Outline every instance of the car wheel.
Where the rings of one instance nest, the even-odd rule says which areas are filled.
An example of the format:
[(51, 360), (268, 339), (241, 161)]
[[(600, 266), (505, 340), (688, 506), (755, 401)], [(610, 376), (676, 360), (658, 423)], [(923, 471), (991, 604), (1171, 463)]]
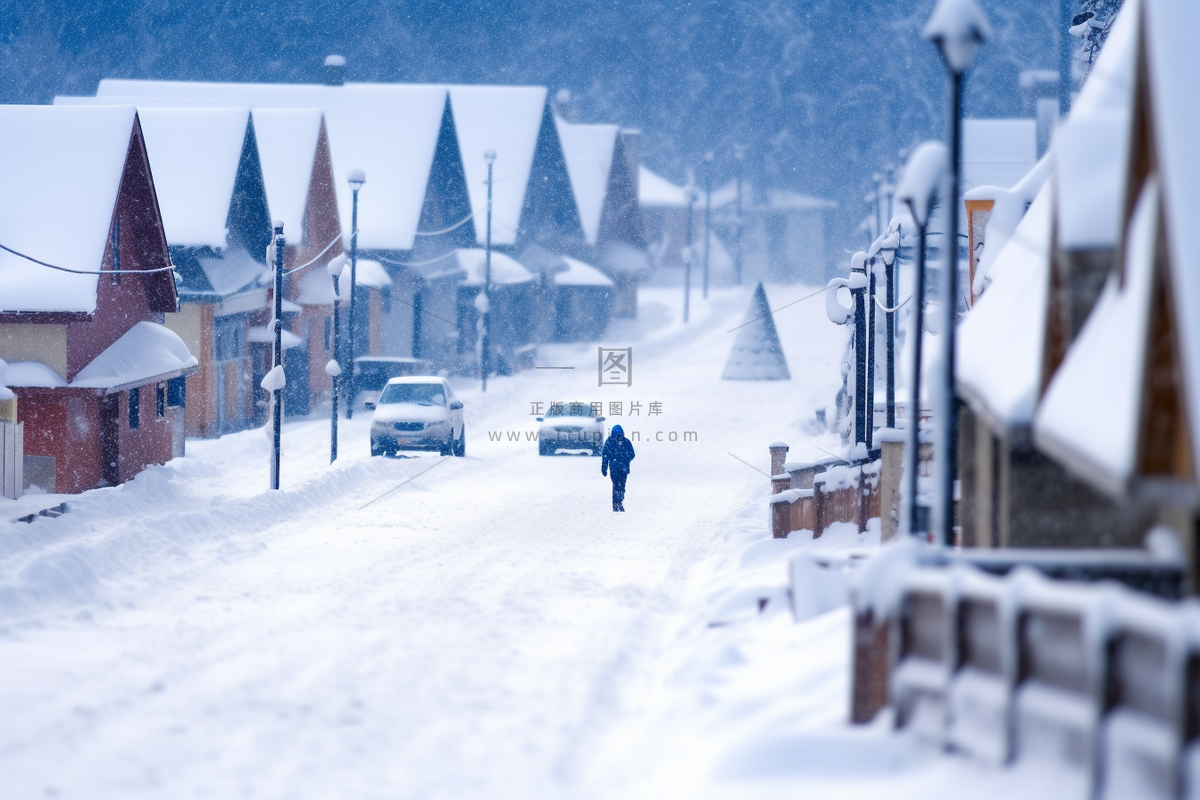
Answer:
[(551, 455), (551, 450), (546, 442), (539, 441), (539, 456), (547, 456)]
[(381, 456), (385, 454), (383, 448), (378, 444), (374, 441), (371, 442), (371, 457)]
[(465, 457), (465, 424), (460, 432), (460, 436), (454, 448), (454, 455), (457, 457)]

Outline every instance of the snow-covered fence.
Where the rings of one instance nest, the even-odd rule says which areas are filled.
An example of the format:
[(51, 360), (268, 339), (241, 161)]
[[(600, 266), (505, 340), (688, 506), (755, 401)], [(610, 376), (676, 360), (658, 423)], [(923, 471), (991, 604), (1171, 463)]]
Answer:
[[(877, 459), (849, 462), (836, 459), (811, 463), (784, 462), (771, 477), (772, 487), (770, 521), (773, 537), (784, 538), (792, 531), (809, 530), (817, 538), (833, 523), (842, 522), (856, 525), (861, 531), (866, 529), (868, 520), (881, 516), (881, 462)], [(779, 444), (771, 446), (773, 460), (778, 452)]]
[[(1162, 601), (1109, 580), (1091, 584), (1046, 578), (1041, 570), (1062, 572), (1072, 553), (947, 553), (906, 542), (886, 549), (856, 570), (852, 722), (865, 722), (889, 705), (895, 728), (995, 766), (1006, 765), (1052, 781), (1064, 797), (1151, 798), (1200, 797), (1200, 606)], [(1154, 561), (1142, 552), (1093, 551), (1074, 554), (1075, 573), (1092, 579), (1116, 577), (1172, 595), (1179, 589), (1180, 564)], [(880, 695), (879, 672), (887, 676)]]

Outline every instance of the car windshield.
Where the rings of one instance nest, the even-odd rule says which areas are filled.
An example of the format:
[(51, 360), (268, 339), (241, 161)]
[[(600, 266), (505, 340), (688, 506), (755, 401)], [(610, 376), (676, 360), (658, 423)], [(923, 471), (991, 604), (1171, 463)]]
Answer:
[(386, 386), (379, 400), (379, 404), (387, 404), (410, 403), (431, 406), (446, 406), (445, 390), (441, 384), (407, 383), (399, 384), (390, 384)]
[(592, 407), (587, 403), (575, 403), (551, 402), (546, 416), (555, 417), (563, 416), (580, 417), (594, 417), (596, 414)]

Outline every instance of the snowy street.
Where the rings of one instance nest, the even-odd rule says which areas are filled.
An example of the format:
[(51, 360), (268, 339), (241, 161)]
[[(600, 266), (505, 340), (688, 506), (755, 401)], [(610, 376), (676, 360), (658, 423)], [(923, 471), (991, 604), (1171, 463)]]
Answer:
[[(655, 714), (651, 698), (679, 656), (671, 646), (736, 548), (765, 535), (765, 477), (729, 455), (767, 469), (766, 441), (812, 442), (808, 458), (836, 445), (832, 433), (813, 439), (807, 424), (836, 392), (844, 330), (827, 324), (819, 298), (786, 310), (776, 318), (794, 380), (748, 386), (718, 378), (752, 289), (715, 290), (709, 303), (694, 302), (690, 326), (680, 324), (677, 290), (644, 289), (638, 321), (613, 323), (606, 346), (633, 347), (633, 386), (597, 386), (595, 346), (543, 346), (540, 365), (576, 368), (532, 370), (493, 380), (484, 395), (476, 382), (451, 379), (466, 405), (467, 457), (369, 458), (369, 412), (341, 425), (341, 460), (328, 467), (328, 419), (305, 420), (285, 426), (282, 492), (265, 492), (269, 440), (257, 429), (211, 441), (189, 440), (187, 458), (148, 470), (130, 484), (70, 498), (41, 495), (3, 502), (0, 529), (0, 770), (8, 797), (534, 797), (610, 795), (615, 781), (639, 782), (635, 763), (597, 778), (596, 753), (615, 753), (632, 729)], [(535, 441), (507, 441), (536, 430), (532, 402), (624, 402), (623, 424), (637, 450), (623, 514), (613, 514), (598, 457), (538, 457)], [(68, 515), (27, 525), (7, 521), (64, 500), (72, 504)], [(718, 536), (723, 519), (756, 497), (740, 537)], [(771, 291), (773, 307), (808, 293), (802, 286)], [(642, 403), (640, 418), (627, 415), (630, 402)], [(662, 415), (648, 416), (650, 402), (662, 403)]]

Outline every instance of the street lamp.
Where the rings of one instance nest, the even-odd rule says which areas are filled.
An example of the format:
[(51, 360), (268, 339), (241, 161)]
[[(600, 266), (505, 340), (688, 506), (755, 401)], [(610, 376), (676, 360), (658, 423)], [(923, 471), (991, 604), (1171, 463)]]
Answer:
[(348, 174), (348, 182), (352, 191), (352, 214), (350, 264), (350, 278), (348, 336), (348, 357), (349, 375), (342, 378), (349, 381), (349, 387), (347, 403), (347, 419), (353, 418), (355, 387), (356, 313), (357, 304), (356, 300), (357, 288), (356, 275), (358, 227), (357, 223), (358, 209), (358, 194), (366, 180), (364, 170), (354, 169)]
[(339, 279), (345, 267), (347, 257), (343, 252), (329, 262), (327, 269), (332, 278), (334, 294), (333, 329), (333, 358), (325, 365), (325, 371), (331, 377), (332, 397), (331, 426), (331, 464), (337, 459), (338, 441), (338, 414), (339, 380), (343, 371), (339, 361), (340, 351), (340, 294)]
[(851, 292), (854, 302), (854, 335), (856, 368), (855, 373), (855, 443), (864, 443), (868, 442), (868, 422), (866, 396), (867, 392), (867, 316), (865, 312), (865, 293), (867, 288), (866, 271), (866, 254), (860, 250), (851, 257)]
[(735, 284), (740, 286), (742, 281), (742, 263), (743, 207), (743, 194), (744, 162), (745, 154), (742, 145), (736, 145), (735, 150), (737, 191), (736, 198), (736, 225), (734, 265), (735, 277)]
[(917, 474), (919, 439), (920, 403), (924, 302), (926, 230), (940, 183), (947, 169), (948, 153), (944, 145), (936, 142), (925, 142), (915, 149), (906, 166), (895, 200), (907, 205), (917, 229), (918, 237), (912, 297), (914, 307), (908, 335), (913, 339), (913, 360), (910, 375), (911, 383), (908, 416), (908, 443), (905, 450), (905, 480), (908, 490), (903, 496), (908, 509), (906, 522), (910, 536), (922, 533), (918, 515), (918, 485)]
[(687, 208), (685, 245), (682, 251), (682, 257), (684, 264), (684, 291), (683, 318), (684, 324), (688, 323), (689, 317), (691, 271), (693, 258), (693, 225), (694, 207), (697, 196), (697, 192), (693, 183), (690, 180), (688, 186), (684, 188), (688, 203)]
[(942, 295), (944, 339), (942, 343), (941, 376), (943, 405), (938, 414), (940, 433), (935, 439), (935, 462), (939, 520), (944, 544), (953, 545), (954, 514), (953, 484), (956, 472), (955, 455), (957, 432), (957, 403), (955, 395), (955, 347), (958, 300), (958, 240), (962, 97), (963, 77), (972, 65), (980, 45), (991, 37), (990, 25), (976, 0), (938, 0), (923, 32), (924, 37), (936, 44), (951, 75), (951, 85), (949, 154), (950, 182), (947, 199), (949, 206), (946, 257), (943, 272)]
[(710, 263), (711, 231), (711, 205), (712, 183), (712, 164), (714, 157), (714, 152), (705, 152), (704, 158), (705, 162), (705, 199), (704, 222), (704, 234), (702, 292), (702, 298), (707, 300), (709, 283)]
[(877, 279), (876, 270), (877, 259), (873, 256), (867, 261), (866, 270), (869, 281), (867, 290), (867, 333), (863, 344), (867, 367), (866, 383), (867, 387), (865, 411), (867, 422), (865, 430), (865, 441), (868, 452), (873, 448), (873, 430), (875, 419), (876, 355), (876, 283)]
[(494, 150), (487, 150), (483, 155), (487, 168), (487, 207), (486, 218), (485, 263), (481, 307), (479, 310), (482, 316), (482, 333), (480, 361), (482, 377), (482, 391), (486, 392), (488, 374), (490, 369), (490, 294), (491, 272), (491, 244), (493, 193), (493, 170), (496, 154)]
[(895, 315), (896, 311), (895, 284), (895, 261), (900, 242), (899, 226), (897, 229), (889, 234), (882, 244), (879, 253), (885, 267), (885, 286), (887, 310), (885, 314), (886, 361), (886, 428), (895, 429)]
[(274, 301), (274, 318), (273, 322), (274, 336), (273, 368), (264, 380), (265, 388), (272, 392), (272, 455), (270, 477), (271, 489), (278, 490), (280, 486), (282, 408), (283, 398), (282, 391), (286, 382), (283, 368), (282, 329), (282, 298), (285, 239), (283, 235), (284, 222), (277, 220), (273, 222), (274, 232), (273, 243), (275, 248)]

